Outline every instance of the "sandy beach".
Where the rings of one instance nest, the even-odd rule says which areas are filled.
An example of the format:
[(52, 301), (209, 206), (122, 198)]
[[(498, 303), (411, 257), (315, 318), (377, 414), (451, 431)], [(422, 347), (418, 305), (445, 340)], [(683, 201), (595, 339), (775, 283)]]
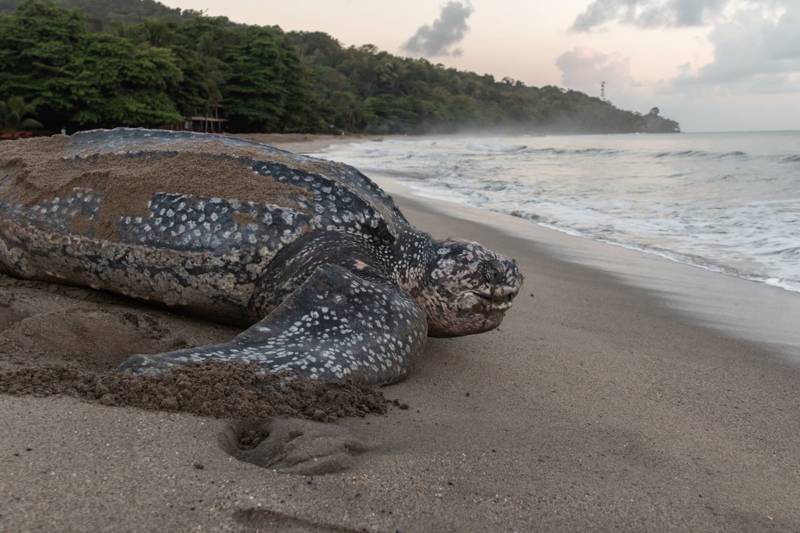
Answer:
[[(306, 433), (322, 432), (319, 442), (341, 439), (360, 443), (335, 474), (293, 475), (238, 460), (229, 442), (236, 425), (225, 419), (90, 403), (66, 396), (0, 395), (0, 531), (56, 530), (65, 531), (452, 531), (800, 531), (800, 416), (800, 372), (796, 362), (773, 346), (726, 334), (677, 309), (654, 292), (632, 285), (594, 265), (567, 260), (552, 249), (580, 246), (557, 232), (539, 228), (543, 241), (515, 234), (510, 216), (506, 232), (480, 222), (480, 211), (449, 207), (394, 192), (399, 206), (414, 224), (438, 237), (470, 238), (517, 259), (527, 282), (500, 329), (470, 338), (430, 339), (423, 358), (406, 381), (381, 389), (385, 397), (398, 402), (386, 414), (344, 418), (325, 426), (338, 433), (330, 437), (317, 425)], [(77, 360), (88, 368), (106, 368), (131, 353), (156, 352), (229, 339), (238, 331), (87, 290), (0, 279), (0, 370)], [(319, 151), (329, 140), (265, 138), (291, 150)], [(684, 266), (683, 274), (702, 290), (704, 274)], [(605, 246), (606, 254), (624, 253)]]

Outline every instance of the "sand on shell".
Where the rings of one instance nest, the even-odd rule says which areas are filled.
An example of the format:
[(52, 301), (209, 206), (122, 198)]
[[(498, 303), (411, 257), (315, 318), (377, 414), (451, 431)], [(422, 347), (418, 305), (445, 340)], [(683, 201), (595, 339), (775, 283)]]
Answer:
[(64, 138), (60, 136), (27, 139), (18, 146), (0, 145), (0, 169), (12, 187), (0, 187), (0, 200), (25, 205), (45, 204), (55, 198), (71, 196), (76, 188), (102, 193), (104, 198), (96, 221), (76, 219), (83, 227), (73, 226), (73, 231), (85, 234), (92, 229), (97, 237), (115, 241), (118, 221), (123, 216), (146, 216), (149, 212), (149, 203), (156, 192), (166, 192), (207, 198), (226, 197), (246, 202), (252, 201), (298, 209), (298, 199), (309, 199), (309, 193), (300, 187), (263, 178), (252, 171), (252, 160), (235, 158), (238, 152), (222, 157), (213, 153), (177, 152), (164, 151), (144, 154), (104, 154), (87, 158), (65, 158)]

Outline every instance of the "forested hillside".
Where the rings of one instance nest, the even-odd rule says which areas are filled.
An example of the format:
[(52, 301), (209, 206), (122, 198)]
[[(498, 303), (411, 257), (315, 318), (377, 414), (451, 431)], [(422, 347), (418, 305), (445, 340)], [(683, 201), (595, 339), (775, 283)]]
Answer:
[(380, 51), (373, 46), (345, 47), (326, 33), (283, 32), (280, 28), (235, 24), (224, 18), (171, 9), (151, 0), (60, 0), (60, 4), (81, 9), (64, 9), (44, 0), (0, 0), (0, 7), (17, 9), (0, 14), (0, 102), (22, 97), (29, 115), (51, 129), (129, 126), (169, 126), (181, 124), (183, 117), (218, 113), (227, 119), (229, 131), (422, 133), (480, 129), (513, 129), (518, 131), (585, 132), (670, 132), (679, 129), (676, 122), (660, 117), (656, 109), (645, 115), (621, 110), (597, 98), (551, 86), (530, 88), (520, 82), (446, 68), (423, 59), (402, 58)]
[[(54, 0), (54, 4), (65, 9), (78, 9), (83, 12), (90, 27), (96, 30), (107, 28), (118, 22), (131, 23), (140, 23), (151, 17), (157, 17), (171, 19), (177, 19), (183, 16), (193, 16), (194, 12), (171, 8), (154, 0)], [(14, 11), (24, 0), (0, 0), (0, 11)]]

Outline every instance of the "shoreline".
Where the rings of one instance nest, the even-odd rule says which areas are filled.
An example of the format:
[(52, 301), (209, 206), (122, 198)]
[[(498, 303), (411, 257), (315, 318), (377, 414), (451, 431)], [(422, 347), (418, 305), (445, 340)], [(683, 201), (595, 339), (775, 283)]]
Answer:
[[(664, 305), (662, 294), (632, 286), (612, 269), (620, 254), (602, 255), (603, 244), (568, 246), (567, 236), (512, 217), (495, 224), (497, 214), (435, 206), (395, 192), (400, 207), (413, 223), (436, 236), (470, 238), (517, 259), (527, 282), (500, 329), (470, 337), (431, 340), (407, 380), (382, 389), (386, 397), (409, 405), (384, 415), (340, 420), (337, 424), (366, 444), (366, 449), (345, 472), (310, 477), (283, 474), (234, 459), (218, 442), (229, 426), (226, 421), (188, 415), (90, 404), (65, 397), (0, 396), (0, 460), (2, 464), (0, 529), (118, 530), (240, 530), (246, 528), (329, 531), (602, 530), (631, 531), (739, 531), (800, 529), (800, 451), (797, 447), (800, 369), (768, 346), (722, 334)], [(112, 337), (160, 351), (180, 339), (194, 343), (230, 338), (234, 330), (152, 309), (136, 309), (125, 300), (80, 289), (49, 291), (19, 285), (4, 290), (12, 314), (31, 302), (58, 303), (74, 321), (68, 331), (88, 342), (86, 330), (112, 305), (141, 318), (116, 325)], [(46, 341), (62, 316), (50, 307), (18, 321), (31, 326), (15, 337), (16, 356), (28, 364), (40, 363), (25, 332), (42, 331)], [(155, 321), (160, 333), (150, 338), (128, 324)], [(587, 257), (608, 268), (588, 266)], [(1, 331), (0, 339), (20, 329)], [(108, 340), (96, 352), (109, 351)]]

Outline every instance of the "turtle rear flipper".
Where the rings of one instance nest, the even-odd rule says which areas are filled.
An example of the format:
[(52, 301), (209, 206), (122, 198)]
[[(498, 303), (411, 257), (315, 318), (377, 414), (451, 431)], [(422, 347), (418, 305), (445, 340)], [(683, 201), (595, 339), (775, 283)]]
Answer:
[(326, 264), (318, 267), (308, 279), (266, 317), (227, 343), (152, 355), (134, 355), (121, 365), (121, 370), (139, 374), (161, 371), (177, 365), (194, 364), (212, 361), (235, 361), (258, 364), (266, 371), (277, 373), (286, 372), (313, 379), (332, 380), (351, 379), (374, 384), (383, 384), (397, 381), (407, 374), (415, 355), (421, 351), (427, 334), (426, 315), (409, 296), (389, 280), (364, 272), (355, 273), (337, 265)]

